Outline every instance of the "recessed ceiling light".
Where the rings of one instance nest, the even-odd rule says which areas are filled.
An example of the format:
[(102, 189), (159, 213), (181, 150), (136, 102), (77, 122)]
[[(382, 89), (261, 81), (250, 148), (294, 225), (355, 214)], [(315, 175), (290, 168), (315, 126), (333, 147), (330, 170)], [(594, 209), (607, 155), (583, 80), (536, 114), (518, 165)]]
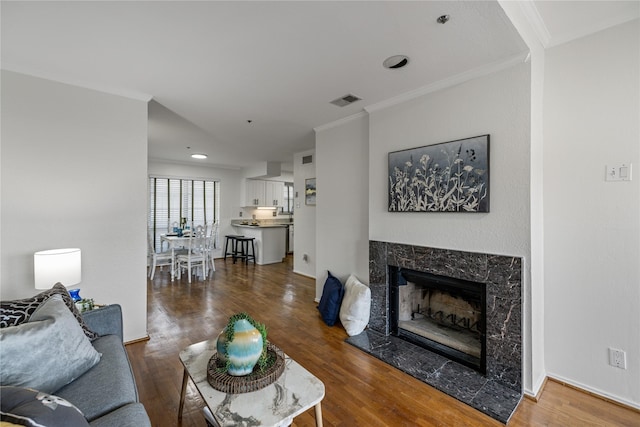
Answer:
[(191, 155), (192, 158), (197, 159), (207, 159), (207, 154), (197, 153), (195, 153)]
[(390, 69), (396, 69), (401, 68), (407, 65), (409, 61), (408, 57), (404, 55), (394, 55), (384, 60), (383, 65), (385, 68)]

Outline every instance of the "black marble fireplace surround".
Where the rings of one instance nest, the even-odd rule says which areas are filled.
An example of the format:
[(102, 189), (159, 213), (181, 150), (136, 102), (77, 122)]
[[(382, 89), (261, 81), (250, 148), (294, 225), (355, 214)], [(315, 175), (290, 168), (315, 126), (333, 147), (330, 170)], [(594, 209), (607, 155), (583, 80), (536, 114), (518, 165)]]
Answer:
[[(369, 277), (372, 302), (369, 326), (362, 334), (346, 339), (349, 343), (506, 424), (522, 397), (522, 336), (521, 313), (521, 258), (441, 249), (376, 241), (369, 241)], [(388, 266), (404, 268), (486, 284), (486, 375), (390, 334), (388, 301), (389, 295)]]

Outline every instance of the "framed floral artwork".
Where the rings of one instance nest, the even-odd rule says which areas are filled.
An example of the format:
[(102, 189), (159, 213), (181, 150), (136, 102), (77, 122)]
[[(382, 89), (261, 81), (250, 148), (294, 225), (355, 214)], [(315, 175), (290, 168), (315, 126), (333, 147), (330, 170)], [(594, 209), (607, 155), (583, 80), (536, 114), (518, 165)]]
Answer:
[(490, 134), (393, 152), (388, 154), (388, 212), (477, 212), (484, 213), (489, 212), (489, 146)]

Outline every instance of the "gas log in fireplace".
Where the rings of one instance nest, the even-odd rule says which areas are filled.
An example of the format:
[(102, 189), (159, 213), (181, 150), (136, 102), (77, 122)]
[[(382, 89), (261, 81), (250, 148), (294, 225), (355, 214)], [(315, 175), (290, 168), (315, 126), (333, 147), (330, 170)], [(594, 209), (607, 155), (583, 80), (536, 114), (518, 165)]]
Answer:
[(389, 333), (442, 355), (482, 373), (486, 373), (486, 288), (485, 284), (402, 268), (389, 266)]

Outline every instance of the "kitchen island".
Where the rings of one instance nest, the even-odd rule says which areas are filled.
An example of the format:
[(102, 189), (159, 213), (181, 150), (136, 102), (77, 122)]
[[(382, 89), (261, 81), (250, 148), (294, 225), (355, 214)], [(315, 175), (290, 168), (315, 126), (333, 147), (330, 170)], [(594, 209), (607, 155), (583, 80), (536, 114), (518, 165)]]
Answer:
[(255, 238), (255, 252), (256, 264), (262, 265), (282, 262), (286, 255), (286, 240), (287, 226), (278, 224), (268, 225), (258, 225), (232, 224), (237, 234)]

